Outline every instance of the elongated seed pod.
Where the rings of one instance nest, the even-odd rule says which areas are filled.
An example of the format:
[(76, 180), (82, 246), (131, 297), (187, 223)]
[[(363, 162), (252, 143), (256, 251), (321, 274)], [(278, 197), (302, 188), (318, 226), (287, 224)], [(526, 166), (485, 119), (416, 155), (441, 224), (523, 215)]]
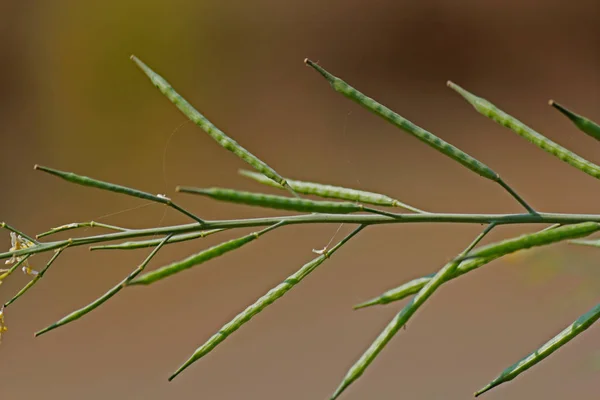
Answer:
[[(149, 247), (153, 247), (159, 244), (163, 239), (151, 239), (153, 240), (135, 241), (127, 242), (111, 245), (90, 246), (90, 250), (131, 250)], [(222, 231), (225, 229), (213, 229), (215, 230), (204, 231), (187, 234), (178, 235), (174, 236), (167, 241), (166, 244), (176, 243), (195, 239), (205, 237)]]
[(196, 350), (190, 358), (169, 377), (170, 382), (185, 369), (211, 351), (219, 344), (253, 317), (285, 294), (312, 272), (336, 251), (361, 230), (365, 227), (361, 225), (332, 248), (304, 265), (297, 271), (281, 283), (269, 291), (224, 326), (206, 342)]
[(587, 118), (573, 112), (550, 99), (549, 104), (560, 112), (572, 121), (575, 125), (575, 126), (588, 135), (596, 139), (596, 140), (600, 140), (600, 126)]
[(289, 189), (289, 186), (284, 178), (264, 162), (244, 148), (214, 125), (177, 92), (165, 79), (156, 73), (140, 60), (132, 54), (131, 58), (136, 64), (148, 77), (154, 85), (164, 95), (186, 116), (225, 149), (233, 153), (246, 162), (259, 172), (285, 187)]
[(91, 187), (127, 195), (167, 205), (186, 215), (200, 223), (204, 223), (204, 221), (174, 203), (167, 197), (159, 195), (154, 195), (149, 193), (119, 185), (106, 182), (69, 172), (62, 171), (43, 166), (35, 165), (34, 169), (42, 171), (61, 178), (67, 181), (84, 186)]
[(253, 241), (262, 235), (282, 225), (282, 223), (278, 223), (267, 228), (261, 231), (252, 233), (245, 236), (222, 243), (202, 251), (187, 258), (170, 264), (153, 271), (145, 274), (133, 280), (128, 284), (133, 285), (147, 285), (168, 277), (174, 274), (201, 264), (229, 252), (237, 249), (248, 243)]
[[(362, 355), (349, 370), (345, 376), (342, 382), (331, 397), (331, 400), (336, 399), (343, 391), (363, 374), (366, 369), (398, 331), (401, 327), (405, 325), (412, 316), (437, 289), (441, 285), (452, 277), (460, 263), (456, 260), (447, 264), (436, 273), (411, 300), (390, 322)], [(496, 224), (492, 223), (485, 228), (463, 252), (466, 253), (472, 248), (481, 240), (494, 228)]]
[(449, 81), (448, 86), (457, 92), (480, 113), (503, 126), (508, 128), (533, 144), (574, 167), (596, 178), (600, 179), (600, 166), (597, 165), (570, 151), (542, 135), (515, 118), (501, 110), (493, 104), (486, 100), (471, 93), (459, 86)]
[[(546, 229), (532, 234), (523, 235), (515, 238), (493, 243), (471, 252), (463, 256), (459, 256), (456, 260), (461, 261), (451, 279), (456, 278), (464, 274), (487, 264), (496, 259), (511, 253), (533, 247), (547, 245), (558, 242), (568, 240), (575, 237), (580, 237), (589, 235), (600, 229), (595, 223), (583, 223), (581, 224), (558, 227), (554, 227), (550, 230)], [(353, 308), (358, 309), (380, 304), (387, 304), (391, 302), (402, 300), (410, 295), (418, 292), (435, 274), (431, 274), (408, 282), (396, 288), (389, 290), (377, 297), (357, 305)], [(557, 228), (561, 230), (556, 232)]]
[(293, 211), (344, 214), (363, 211), (363, 205), (347, 202), (318, 201), (258, 193), (233, 190), (222, 188), (207, 188), (177, 187), (176, 191), (207, 196), (217, 200), (269, 208), (288, 210)]
[(93, 221), (88, 222), (72, 223), (53, 228), (50, 230), (36, 235), (36, 238), (40, 238), (61, 232), (84, 227), (89, 227), (93, 228), (95, 227), (100, 228), (104, 228), (110, 230), (123, 232), (128, 231), (128, 229), (112, 225), (110, 225)]
[(475, 393), (476, 397), (503, 383), (511, 380), (535, 365), (552, 354), (587, 329), (600, 318), (600, 303), (585, 314), (580, 317), (574, 322), (539, 348), (521, 360), (505, 370), (489, 384)]
[(4, 304), (4, 308), (9, 306), (20, 297), (23, 295), (32, 287), (43, 277), (46, 272), (63, 251), (68, 247), (68, 245), (57, 250), (47, 263), (45, 267), (32, 279), (14, 296), (8, 301)]
[[(418, 213), (424, 213), (424, 211), (406, 204), (388, 196), (382, 194), (337, 186), (287, 179), (289, 185), (297, 193), (335, 199), (353, 201), (368, 204), (392, 207), (398, 207)], [(261, 174), (245, 170), (239, 170), (240, 174), (263, 184), (277, 188), (284, 189), (282, 186)]]
[(306, 58), (305, 63), (320, 73), (330, 84), (334, 90), (357, 103), (401, 129), (411, 134), (420, 140), (466, 167), (472, 171), (488, 179), (498, 182), (500, 178), (496, 172), (478, 160), (426, 130), (414, 124), (380, 103), (362, 93), (341, 79), (333, 75), (317, 64), (307, 59)]
[(124, 279), (108, 291), (103, 295), (84, 307), (73, 312), (58, 321), (43, 329), (35, 333), (36, 337), (76, 320), (87, 314), (107, 301), (127, 286), (128, 283), (144, 270), (147, 265), (172, 235), (170, 234), (163, 238), (159, 245), (152, 250), (152, 251), (140, 265), (135, 269)]
[(475, 258), (492, 256), (497, 257), (511, 253), (520, 250), (538, 246), (542, 246), (561, 241), (587, 236), (599, 230), (600, 224), (595, 222), (586, 222), (577, 224), (563, 226), (530, 234), (522, 235), (518, 237), (487, 245), (477, 249), (462, 258)]

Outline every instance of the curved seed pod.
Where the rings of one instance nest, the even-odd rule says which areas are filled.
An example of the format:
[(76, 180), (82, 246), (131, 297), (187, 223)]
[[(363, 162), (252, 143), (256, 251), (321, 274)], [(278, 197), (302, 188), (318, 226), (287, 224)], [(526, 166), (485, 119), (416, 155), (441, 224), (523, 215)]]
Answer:
[(244, 148), (214, 125), (179, 94), (175, 90), (165, 79), (156, 73), (140, 60), (132, 54), (131, 58), (136, 64), (148, 77), (154, 85), (164, 95), (186, 116), (193, 122), (202, 129), (212, 138), (224, 148), (233, 153), (246, 162), (259, 172), (263, 174), (281, 185), (291, 190), (285, 179), (264, 162)]
[(600, 140), (600, 126), (594, 122), (584, 117), (573, 112), (550, 99), (549, 104), (560, 112), (572, 121), (575, 125), (575, 126), (588, 135), (596, 139), (596, 140)]
[[(418, 213), (424, 213), (424, 211), (401, 202), (388, 196), (382, 194), (337, 186), (287, 179), (288, 185), (297, 193), (335, 199), (353, 201), (368, 204), (392, 207), (400, 207)], [(240, 174), (263, 184), (282, 189), (283, 187), (270, 179), (261, 174), (245, 170), (239, 170)]]
[(411, 134), (420, 140), (463, 165), (472, 171), (488, 179), (498, 182), (500, 178), (496, 172), (478, 160), (433, 134), (414, 124), (388, 108), (362, 93), (339, 78), (326, 71), (325, 69), (310, 60), (306, 59), (305, 63), (320, 73), (330, 84), (334, 90), (357, 103), (401, 129)]
[[(163, 239), (151, 239), (153, 240), (135, 241), (127, 242), (111, 245), (90, 246), (90, 250), (130, 250), (157, 246)], [(176, 243), (204, 237), (223, 231), (225, 229), (216, 229), (179, 235), (174, 236), (167, 241), (166, 244)]]
[(183, 260), (178, 261), (160, 268), (151, 272), (145, 274), (136, 279), (130, 281), (128, 285), (136, 285), (138, 284), (147, 285), (168, 277), (172, 275), (200, 264), (239, 248), (246, 244), (251, 242), (266, 233), (274, 229), (283, 225), (283, 223), (278, 223), (267, 228), (261, 231), (252, 233), (245, 236), (222, 243), (193, 255)]
[(91, 187), (127, 195), (163, 204), (175, 209), (202, 224), (204, 221), (172, 202), (168, 197), (160, 195), (155, 195), (135, 189), (98, 180), (85, 176), (75, 174), (70, 172), (66, 172), (42, 166), (35, 165), (33, 169), (42, 171), (59, 177), (67, 181), (84, 186)]
[(557, 335), (535, 351), (502, 372), (499, 376), (486, 386), (475, 393), (476, 397), (503, 383), (513, 379), (544, 359), (563, 346), (587, 329), (600, 318), (600, 303), (583, 315)]
[(224, 326), (204, 344), (197, 349), (190, 358), (169, 377), (170, 382), (185, 369), (211, 351), (219, 344), (253, 317), (281, 297), (317, 268), (321, 264), (355, 235), (366, 226), (361, 225), (332, 248), (304, 265), (297, 271), (256, 301)]
[(595, 222), (585, 222), (583, 223), (563, 226), (552, 229), (525, 235), (484, 246), (473, 251), (467, 255), (457, 259), (462, 260), (468, 258), (487, 257), (491, 256), (498, 257), (520, 250), (538, 246), (542, 246), (561, 241), (571, 239), (587, 236), (599, 230), (600, 230), (600, 224)]
[(480, 97), (476, 96), (457, 85), (449, 81), (448, 86), (457, 92), (481, 114), (508, 128), (533, 144), (574, 167), (596, 178), (600, 179), (600, 166), (594, 164), (589, 161), (554, 142), (527, 126), (520, 121), (501, 110), (488, 101)]
[(365, 210), (362, 205), (348, 202), (319, 201), (250, 192), (221, 188), (209, 188), (205, 189), (188, 187), (177, 187), (177, 192), (182, 192), (207, 196), (217, 200), (262, 207), (295, 211), (340, 214), (344, 214), (363, 211)]
[(101, 305), (126, 287), (128, 283), (144, 270), (147, 265), (172, 235), (172, 233), (163, 239), (159, 245), (155, 248), (153, 250), (141, 264), (124, 279), (103, 295), (86, 306), (69, 314), (60, 320), (41, 330), (35, 333), (35, 337), (39, 336), (52, 330), (81, 318), (85, 315)]
[[(392, 338), (408, 321), (412, 316), (441, 285), (451, 278), (460, 263), (456, 260), (447, 264), (435, 274), (401, 311), (396, 315), (373, 342), (370, 346), (348, 371), (342, 382), (331, 397), (331, 400), (335, 399), (350, 385), (359, 378)], [(495, 227), (495, 223), (492, 223), (480, 234), (476, 238), (462, 253), (466, 253), (473, 247)]]

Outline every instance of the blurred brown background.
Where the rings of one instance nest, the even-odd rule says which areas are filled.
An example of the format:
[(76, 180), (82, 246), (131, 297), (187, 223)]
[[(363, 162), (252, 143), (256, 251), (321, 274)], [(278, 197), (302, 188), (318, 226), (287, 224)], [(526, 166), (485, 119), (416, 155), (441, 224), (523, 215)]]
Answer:
[[(308, 56), (363, 91), (492, 166), (540, 211), (598, 213), (599, 183), (481, 116), (444, 84), (449, 79), (490, 100), (558, 142), (597, 162), (600, 145), (576, 130), (546, 103), (552, 98), (593, 119), (600, 120), (600, 6), (597, 1), (279, 1), (13, 1), (0, 1), (0, 111), (2, 150), (0, 161), (0, 219), (33, 234), (67, 222), (93, 220), (133, 227), (148, 227), (185, 222), (184, 217), (154, 205), (112, 215), (145, 204), (135, 199), (75, 186), (32, 170), (35, 162), (174, 197), (209, 220), (278, 214), (172, 193), (177, 184), (267, 190), (237, 175), (244, 163), (217, 145), (174, 108), (128, 60), (133, 52), (166, 78), (214, 123), (286, 176), (381, 191), (424, 209), (449, 212), (520, 212), (520, 208), (505, 192), (333, 92), (302, 60)], [(404, 303), (353, 312), (351, 306), (413, 278), (433, 272), (464, 247), (481, 228), (463, 225), (401, 225), (369, 228), (289, 294), (262, 313), (170, 384), (165, 378), (224, 323), (312, 257), (311, 249), (324, 247), (336, 230), (335, 225), (287, 227), (234, 253), (150, 287), (127, 290), (81, 320), (35, 340), (32, 333), (94, 299), (118, 281), (145, 257), (148, 251), (91, 253), (81, 247), (66, 252), (38, 286), (6, 311), (9, 330), (0, 349), (0, 399), (325, 399), (335, 389), (345, 372)], [(492, 264), (441, 289), (392, 342), (358, 382), (343, 395), (343, 399), (465, 399), (509, 365), (537, 347), (599, 301), (600, 274), (596, 249), (557, 246)], [(486, 399), (558, 399), (597, 396), (600, 365), (599, 328), (595, 327), (526, 374), (486, 395)], [(154, 267), (241, 233), (236, 232), (166, 248), (153, 263)], [(0, 287), (3, 302), (28, 281), (18, 273)], [(530, 226), (497, 229), (489, 241), (537, 228)], [(31, 264), (42, 267), (48, 255), (37, 255)], [(9, 248), (9, 235), (3, 232), (4, 247)]]

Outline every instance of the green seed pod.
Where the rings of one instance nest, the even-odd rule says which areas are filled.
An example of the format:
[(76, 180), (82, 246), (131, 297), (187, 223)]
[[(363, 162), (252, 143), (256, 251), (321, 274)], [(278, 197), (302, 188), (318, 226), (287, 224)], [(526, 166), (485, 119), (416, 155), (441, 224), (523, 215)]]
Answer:
[(452, 82), (448, 82), (448, 86), (457, 92), (481, 114), (508, 128), (533, 144), (574, 167), (596, 178), (600, 179), (600, 166), (594, 164), (589, 161), (554, 142), (527, 126), (520, 121), (501, 110), (488, 101), (469, 92)]
[[(391, 207), (400, 207), (418, 213), (424, 213), (424, 211), (401, 202), (388, 196), (382, 194), (337, 186), (287, 179), (288, 185), (297, 193), (335, 199), (351, 201), (375, 205)], [(244, 176), (263, 184), (282, 189), (285, 188), (261, 174), (245, 170), (240, 170), (239, 173)]]
[(219, 344), (253, 317), (285, 294), (312, 272), (336, 251), (361, 230), (365, 227), (361, 225), (332, 248), (323, 254), (307, 263), (281, 283), (272, 289), (247, 308), (224, 326), (204, 344), (198, 348), (188, 360), (169, 377), (170, 382), (185, 369), (211, 351)]
[(274, 229), (283, 225), (283, 223), (278, 223), (261, 231), (252, 233), (248, 235), (222, 243), (193, 255), (183, 260), (178, 261), (160, 268), (151, 272), (145, 274), (133, 280), (128, 284), (133, 285), (139, 285), (137, 284), (147, 285), (203, 263), (229, 252), (237, 249), (248, 243), (253, 241), (262, 235)]
[(172, 233), (163, 239), (160, 243), (146, 258), (141, 264), (124, 279), (96, 300), (84, 307), (71, 313), (58, 321), (43, 329), (35, 333), (36, 337), (76, 320), (82, 317), (101, 305), (126, 287), (128, 283), (144, 270), (147, 265), (172, 235)]
[[(592, 222), (573, 225), (562, 226), (558, 227), (554, 226), (532, 234), (523, 235), (515, 238), (493, 243), (459, 257), (455, 260), (461, 261), (454, 274), (451, 279), (456, 278), (479, 267), (483, 266), (500, 257), (525, 249), (537, 246), (547, 245), (575, 237), (580, 237), (589, 235), (600, 229), (598, 224)], [(408, 282), (396, 288), (389, 290), (377, 297), (357, 305), (353, 308), (358, 309), (380, 304), (386, 304), (404, 299), (410, 295), (416, 293), (432, 279), (434, 273)]]
[(365, 210), (362, 205), (348, 202), (317, 201), (304, 199), (265, 194), (233, 190), (222, 188), (209, 188), (205, 189), (186, 187), (177, 187), (176, 191), (207, 196), (217, 200), (262, 207), (295, 211), (340, 214), (344, 214), (363, 211)]
[(181, 96), (164, 78), (157, 74), (139, 59), (132, 55), (131, 58), (136, 64), (148, 77), (151, 81), (159, 90), (164, 95), (185, 115), (225, 149), (230, 151), (246, 162), (259, 172), (270, 178), (284, 187), (289, 188), (289, 186), (284, 178), (264, 162), (244, 148), (214, 125)]
[[(90, 250), (131, 250), (157, 246), (163, 239), (151, 239), (153, 240), (135, 241), (127, 242), (111, 245), (90, 246)], [(174, 236), (165, 243), (167, 244), (176, 243), (205, 237), (222, 231), (225, 229), (213, 229), (215, 230), (204, 231), (187, 234), (178, 235)]]
[(600, 126), (594, 122), (584, 117), (573, 112), (557, 103), (552, 100), (548, 103), (572, 121), (575, 125), (575, 126), (588, 135), (592, 137), (597, 140), (600, 140)]
[(401, 129), (411, 134), (420, 140), (466, 167), (476, 173), (491, 180), (498, 182), (500, 178), (496, 172), (478, 160), (433, 134), (414, 124), (380, 103), (362, 93), (339, 78), (331, 74), (317, 64), (307, 59), (306, 58), (305, 63), (320, 73), (330, 84), (335, 91), (356, 102), (368, 110), (372, 112)]
[[(348, 371), (343, 380), (332, 396), (331, 400), (335, 399), (350, 385), (359, 378), (392, 338), (409, 320), (424, 303), (439, 287), (453, 276), (461, 261), (455, 260), (447, 264), (434, 275), (412, 299), (390, 322), (386, 327)], [(497, 225), (493, 223), (486, 227), (461, 254), (466, 254), (490, 232)]]
[(542, 246), (561, 241), (587, 236), (599, 230), (600, 224), (595, 222), (585, 222), (583, 223), (563, 226), (530, 234), (521, 235), (521, 236), (485, 246), (475, 250), (459, 259), (487, 257), (498, 257), (524, 249), (538, 246)]
[(503, 383), (513, 379), (552, 354), (587, 329), (600, 318), (600, 303), (592, 309), (574, 322), (557, 335), (535, 351), (530, 354), (502, 372), (499, 376), (486, 386), (475, 393), (476, 397)]
[(91, 187), (127, 195), (163, 204), (173, 208), (202, 224), (204, 221), (175, 204), (167, 197), (160, 195), (155, 195), (135, 189), (102, 181), (68, 172), (61, 171), (46, 167), (37, 165), (33, 168), (59, 177), (67, 181), (84, 186)]

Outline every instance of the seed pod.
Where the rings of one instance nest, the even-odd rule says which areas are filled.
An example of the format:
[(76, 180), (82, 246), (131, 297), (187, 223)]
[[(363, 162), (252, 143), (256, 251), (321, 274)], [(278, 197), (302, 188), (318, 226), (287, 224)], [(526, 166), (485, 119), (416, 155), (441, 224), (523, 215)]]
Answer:
[(205, 189), (186, 187), (177, 187), (176, 191), (207, 196), (217, 200), (262, 207), (295, 211), (340, 214), (344, 214), (363, 211), (364, 207), (362, 205), (348, 202), (317, 201), (311, 200), (250, 192), (240, 191), (222, 188), (209, 188)]
[(259, 172), (283, 186), (291, 190), (285, 179), (264, 162), (244, 148), (214, 125), (181, 96), (166, 80), (152, 70), (138, 58), (132, 55), (131, 58), (142, 71), (149, 77), (151, 81), (159, 90), (164, 95), (185, 115), (225, 149), (230, 151), (246, 162)]
[(575, 125), (575, 126), (588, 135), (596, 139), (596, 140), (600, 140), (600, 126), (594, 122), (580, 115), (573, 112), (550, 99), (549, 104), (560, 112), (572, 121)]
[(140, 284), (147, 285), (203, 263), (229, 252), (237, 249), (248, 243), (253, 241), (262, 235), (274, 229), (283, 225), (283, 223), (278, 223), (258, 232), (255, 232), (245, 236), (222, 243), (193, 255), (183, 260), (178, 261), (143, 275), (136, 279), (132, 280), (129, 284), (134, 285)]
[[(424, 213), (424, 211), (401, 202), (388, 196), (382, 194), (337, 186), (287, 179), (289, 185), (297, 193), (335, 199), (352, 201), (367, 204), (392, 207), (400, 207), (418, 213)], [(244, 176), (263, 184), (282, 189), (284, 188), (272, 180), (267, 178), (261, 174), (245, 170), (240, 170), (239, 173)]]
[(331, 74), (317, 64), (307, 59), (306, 58), (305, 63), (320, 73), (330, 84), (335, 91), (356, 102), (368, 110), (372, 112), (401, 129), (411, 134), (417, 138), (440, 152), (453, 159), (474, 172), (484, 177), (497, 182), (500, 180), (499, 175), (486, 165), (459, 149), (431, 133), (407, 120), (387, 107), (360, 92), (341, 79)]
[[(90, 246), (90, 250), (132, 250), (136, 249), (157, 246), (163, 239), (151, 239), (153, 240), (135, 241), (127, 242), (111, 245)], [(176, 235), (169, 239), (166, 244), (176, 243), (204, 237), (223, 231), (225, 229), (215, 229), (206, 231), (196, 232), (188, 234)]]
[(457, 85), (449, 81), (448, 86), (457, 92), (479, 112), (503, 126), (508, 128), (533, 144), (574, 167), (596, 178), (600, 179), (600, 166), (594, 164), (589, 161), (554, 142), (524, 124), (520, 121), (501, 110), (488, 101), (469, 92)]
[(175, 209), (202, 224), (204, 221), (175, 204), (167, 197), (160, 195), (155, 195), (135, 189), (98, 180), (69, 172), (65, 172), (42, 166), (36, 165), (33, 168), (59, 177), (67, 181), (84, 186), (92, 187), (122, 194), (164, 204)]
[(281, 297), (317, 268), (321, 264), (355, 235), (365, 227), (361, 225), (332, 248), (309, 262), (281, 283), (272, 289), (250, 306), (225, 325), (203, 345), (198, 348), (188, 360), (169, 377), (170, 382), (185, 369), (211, 351), (219, 344), (253, 317)]
[(475, 393), (476, 397), (503, 383), (511, 380), (552, 354), (587, 329), (600, 318), (600, 303), (583, 315), (553, 338), (551, 339), (542, 346), (530, 354), (502, 372), (499, 376), (486, 386)]
[(561, 241), (587, 236), (599, 230), (600, 224), (595, 222), (586, 222), (578, 224), (567, 225), (535, 233), (522, 235), (518, 237), (491, 244), (477, 249), (457, 260), (461, 260), (466, 258), (495, 257), (499, 257), (516, 251), (533, 247), (546, 245)]
[(141, 264), (124, 279), (103, 295), (86, 306), (71, 313), (58, 321), (43, 329), (35, 333), (35, 337), (39, 336), (52, 330), (76, 320), (82, 317), (101, 305), (122, 290), (133, 279), (140, 273), (142, 272), (147, 265), (172, 235), (172, 233), (164, 238), (161, 242), (146, 258)]
[[(547, 245), (577, 237), (587, 236), (600, 229), (597, 223), (585, 223), (579, 224), (547, 228), (538, 232), (503, 241), (493, 243), (454, 259), (461, 262), (452, 277), (453, 279), (511, 253), (532, 247)], [(389, 290), (377, 297), (357, 305), (353, 308), (358, 309), (380, 304), (386, 304), (403, 299), (417, 292), (430, 281), (434, 273), (408, 282), (396, 288)]]
[[(453, 276), (460, 263), (457, 259), (447, 264), (434, 275), (412, 299), (390, 322), (386, 327), (348, 371), (343, 380), (332, 396), (331, 400), (335, 399), (350, 385), (359, 378), (392, 338), (408, 321), (424, 303), (439, 287)], [(467, 253), (494, 228), (496, 224), (492, 223), (486, 227), (462, 253), (463, 254)]]

